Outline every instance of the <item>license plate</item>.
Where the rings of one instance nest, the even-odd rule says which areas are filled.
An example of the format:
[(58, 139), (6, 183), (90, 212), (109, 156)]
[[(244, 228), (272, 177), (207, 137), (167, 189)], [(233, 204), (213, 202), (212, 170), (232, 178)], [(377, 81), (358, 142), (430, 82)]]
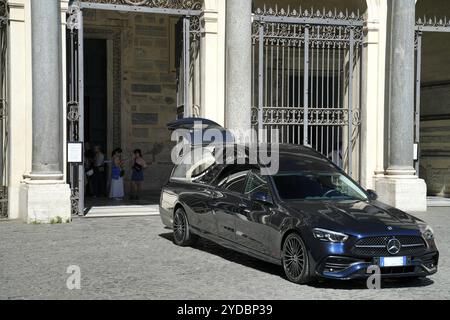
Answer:
[(383, 267), (387, 267), (406, 266), (407, 264), (407, 257), (403, 257), (381, 257), (380, 260), (380, 266)]

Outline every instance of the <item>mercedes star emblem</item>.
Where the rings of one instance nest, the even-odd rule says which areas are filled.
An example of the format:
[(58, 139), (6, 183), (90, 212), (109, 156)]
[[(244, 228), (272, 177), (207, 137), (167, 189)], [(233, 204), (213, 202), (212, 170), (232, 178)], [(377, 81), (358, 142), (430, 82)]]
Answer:
[(387, 244), (387, 251), (392, 255), (394, 255), (400, 252), (401, 246), (401, 244), (399, 240), (394, 238), (392, 239), (390, 239)]

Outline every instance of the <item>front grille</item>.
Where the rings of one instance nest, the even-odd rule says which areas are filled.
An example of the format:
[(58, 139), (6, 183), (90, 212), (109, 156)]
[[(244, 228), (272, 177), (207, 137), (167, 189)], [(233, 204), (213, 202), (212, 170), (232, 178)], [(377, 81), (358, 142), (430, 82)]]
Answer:
[(406, 256), (417, 255), (423, 253), (426, 245), (423, 239), (419, 236), (383, 236), (381, 237), (372, 237), (364, 238), (358, 241), (353, 248), (352, 251), (353, 254), (361, 256), (391, 256), (387, 249), (387, 244), (389, 240), (394, 238), (400, 241), (401, 245), (401, 249), (399, 253), (396, 254), (396, 256)]

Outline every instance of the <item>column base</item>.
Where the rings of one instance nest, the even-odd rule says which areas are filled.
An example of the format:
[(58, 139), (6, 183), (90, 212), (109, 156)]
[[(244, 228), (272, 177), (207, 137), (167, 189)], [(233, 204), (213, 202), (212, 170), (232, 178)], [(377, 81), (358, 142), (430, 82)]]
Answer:
[(415, 212), (423, 212), (427, 211), (427, 187), (425, 181), (414, 176), (395, 176), (397, 177), (384, 176), (376, 179), (375, 186), (376, 184), (376, 191), (379, 197), (379, 201), (404, 211)]
[(44, 181), (40, 182), (32, 181), (27, 181), (22, 183), (20, 190), (20, 217), (27, 223), (67, 223), (71, 222), (71, 191), (69, 185), (61, 182)]

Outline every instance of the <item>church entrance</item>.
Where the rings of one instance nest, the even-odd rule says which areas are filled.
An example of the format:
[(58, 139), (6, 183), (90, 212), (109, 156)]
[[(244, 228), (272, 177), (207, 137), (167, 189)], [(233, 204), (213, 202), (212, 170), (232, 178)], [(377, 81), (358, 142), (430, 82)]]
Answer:
[[(68, 68), (67, 143), (82, 143), (84, 156), (83, 163), (69, 163), (67, 170), (72, 192), (72, 212), (77, 215), (90, 215), (96, 211), (112, 211), (126, 207), (134, 207), (137, 212), (149, 211), (148, 206), (158, 204), (160, 191), (172, 168), (170, 157), (171, 148), (170, 137), (166, 124), (178, 118), (197, 115), (197, 110), (200, 103), (199, 82), (200, 29), (199, 18), (201, 6), (187, 8), (185, 3), (180, 3), (178, 8), (173, 7), (167, 8), (155, 7), (149, 3), (145, 5), (113, 5), (91, 1), (78, 1), (71, 4), (67, 21), (68, 31)], [(115, 183), (113, 153), (117, 149), (121, 150), (120, 178), (124, 192), (117, 196), (112, 196), (110, 191)], [(134, 155), (138, 149), (147, 165), (138, 189), (133, 178)], [(140, 190), (138, 199), (134, 196), (136, 189)], [(100, 162), (102, 174), (98, 174)]]

